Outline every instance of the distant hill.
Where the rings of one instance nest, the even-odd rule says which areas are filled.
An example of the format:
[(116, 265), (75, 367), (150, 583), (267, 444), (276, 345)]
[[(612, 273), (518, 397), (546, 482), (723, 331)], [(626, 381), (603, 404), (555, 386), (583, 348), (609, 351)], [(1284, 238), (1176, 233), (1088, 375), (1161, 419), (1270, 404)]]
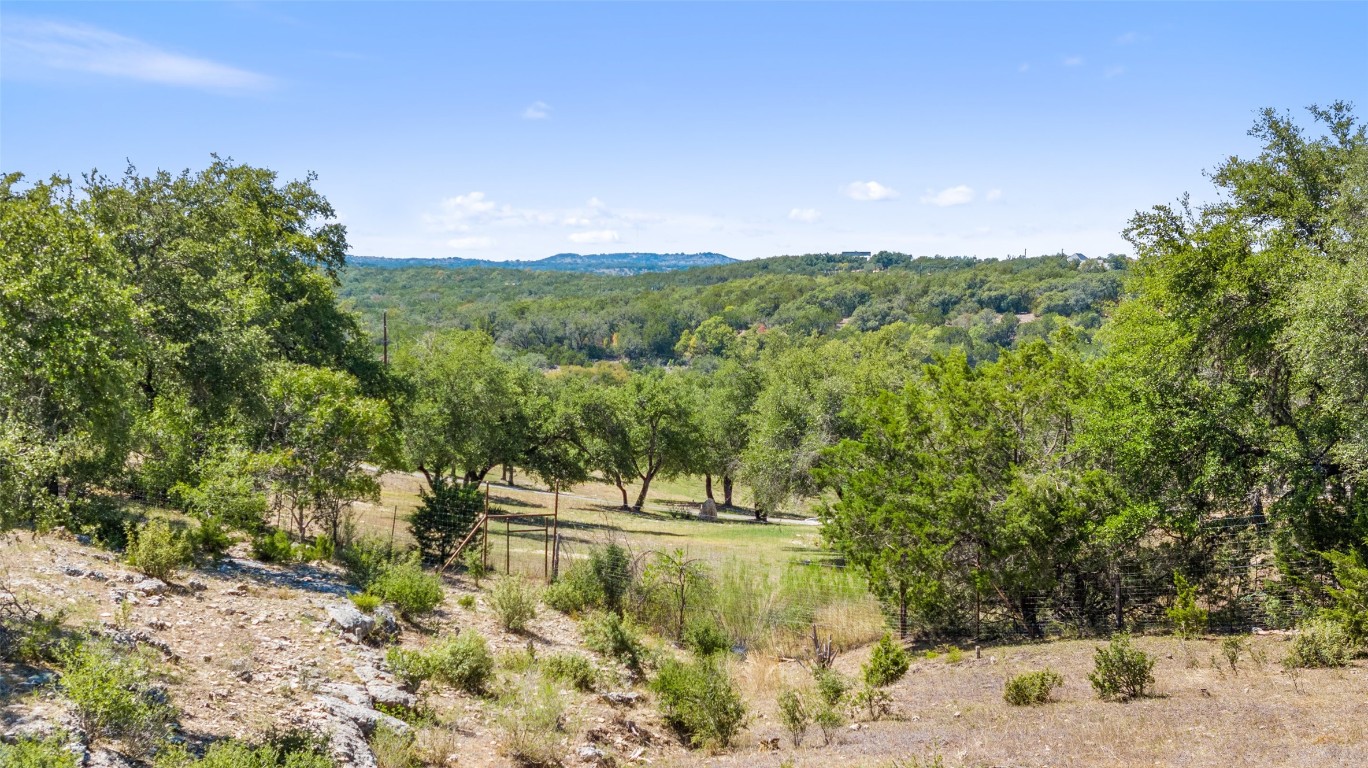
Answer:
[(361, 256), (348, 256), (348, 264), (352, 266), (391, 269), (415, 267), (434, 267), (450, 269), (477, 267), (622, 275), (675, 271), (697, 267), (730, 264), (738, 260), (719, 254), (709, 252), (690, 254), (623, 253), (583, 255), (572, 253), (563, 253), (537, 260), (494, 261), (453, 257), (443, 258), (392, 258)]

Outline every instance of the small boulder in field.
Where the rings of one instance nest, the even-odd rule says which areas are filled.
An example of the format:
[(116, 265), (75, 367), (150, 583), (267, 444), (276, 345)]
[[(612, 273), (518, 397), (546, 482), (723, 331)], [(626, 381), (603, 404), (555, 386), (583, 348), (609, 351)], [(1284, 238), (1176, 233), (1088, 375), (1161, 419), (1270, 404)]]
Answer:
[(349, 603), (341, 603), (328, 606), (327, 611), (330, 621), (330, 625), (338, 627), (344, 638), (357, 643), (365, 642), (375, 628), (375, 620)]

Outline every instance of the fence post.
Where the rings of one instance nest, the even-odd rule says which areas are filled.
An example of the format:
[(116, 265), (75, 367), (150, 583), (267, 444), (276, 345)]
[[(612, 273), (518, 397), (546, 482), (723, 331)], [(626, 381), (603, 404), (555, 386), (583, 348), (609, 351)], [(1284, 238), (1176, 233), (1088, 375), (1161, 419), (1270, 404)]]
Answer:
[(393, 558), (393, 548), (395, 536), (395, 532), (397, 523), (397, 505), (395, 505), (392, 516), (391, 534), (390, 535), (388, 552), (390, 557)]

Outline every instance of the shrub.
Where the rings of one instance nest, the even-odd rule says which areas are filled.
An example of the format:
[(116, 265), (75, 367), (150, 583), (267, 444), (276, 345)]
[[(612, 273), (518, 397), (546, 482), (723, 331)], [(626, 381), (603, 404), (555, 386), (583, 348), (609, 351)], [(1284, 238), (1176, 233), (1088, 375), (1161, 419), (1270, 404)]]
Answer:
[(381, 573), (370, 585), (367, 590), (392, 604), (406, 619), (432, 612), (440, 603), (445, 596), (440, 577), (423, 570), (416, 561), (411, 560), (392, 565)]
[(567, 733), (564, 702), (549, 682), (535, 675), (528, 675), (521, 679), (502, 700), (503, 708), (495, 718), (500, 734), (499, 745), (504, 754), (523, 765), (548, 766), (558, 763)]
[(1180, 573), (1174, 572), (1174, 581), (1177, 592), (1173, 606), (1167, 609), (1166, 613), (1173, 624), (1177, 635), (1185, 639), (1196, 638), (1205, 632), (1208, 622), (1208, 611), (1197, 606), (1196, 601), (1197, 585), (1191, 585)]
[(615, 613), (605, 612), (588, 616), (581, 625), (585, 643), (589, 649), (616, 660), (634, 674), (638, 674), (642, 671), (646, 653), (640, 638), (627, 620)]
[(273, 744), (265, 744), (255, 747), (236, 740), (228, 740), (213, 744), (206, 751), (203, 757), (196, 759), (182, 746), (175, 746), (164, 749), (158, 756), (154, 764), (156, 768), (333, 768), (333, 762), (320, 751), (308, 748), (289, 750)]
[(889, 714), (892, 708), (892, 697), (885, 689), (864, 683), (852, 698), (851, 702), (854, 707), (867, 709), (870, 720), (876, 721)]
[(515, 632), (522, 632), (536, 615), (538, 599), (537, 590), (525, 579), (519, 575), (506, 575), (497, 581), (490, 593), (489, 602), (504, 629)]
[(584, 561), (577, 561), (570, 566), (563, 575), (543, 591), (543, 600), (550, 608), (572, 616), (607, 604), (601, 586), (590, 562)]
[(1311, 619), (1302, 623), (1283, 662), (1285, 668), (1323, 668), (1344, 666), (1352, 655), (1352, 644), (1348, 633), (1342, 624), (1327, 618), (1322, 617)]
[(695, 618), (686, 625), (684, 641), (687, 648), (699, 656), (708, 656), (729, 650), (730, 646), (729, 639), (718, 624), (713, 618), (705, 616)]
[(354, 593), (349, 596), (350, 601), (360, 610), (365, 613), (371, 613), (382, 604), (382, 599), (374, 594), (364, 593)]
[(882, 688), (900, 680), (906, 673), (911, 663), (907, 653), (900, 643), (895, 642), (887, 632), (875, 646), (867, 663), (862, 666), (863, 679), (868, 686)]
[(474, 595), (465, 594), (458, 597), (457, 602), (458, 606), (466, 610), (473, 610), (476, 606), (476, 599)]
[(318, 535), (314, 540), (312, 544), (307, 546), (301, 545), (295, 547), (294, 558), (302, 562), (325, 562), (333, 559), (335, 552), (335, 545), (331, 537), (324, 535)]
[(490, 569), (485, 561), (482, 547), (479, 541), (472, 541), (467, 548), (462, 556), (462, 564), (467, 574), (473, 580), (474, 585), (478, 588), (482, 579), (488, 576)]
[(386, 652), (385, 662), (389, 669), (407, 690), (417, 692), (422, 683), (431, 678), (433, 674), (433, 665), (431, 659), (423, 651), (408, 650), (392, 645)]
[(77, 755), (67, 748), (65, 735), (56, 735), (46, 739), (40, 740), (21, 738), (13, 744), (0, 743), (0, 764), (9, 768), (78, 768)]
[(396, 559), (389, 544), (379, 538), (367, 537), (355, 541), (350, 545), (343, 548), (336, 556), (347, 572), (347, 578), (350, 583), (363, 590), (367, 588), (378, 579), (392, 566)]
[(1063, 676), (1051, 669), (1047, 669), (1020, 674), (1013, 677), (1007, 682), (1004, 691), (1004, 700), (1009, 704), (1015, 706), (1028, 706), (1041, 705), (1050, 701), (1053, 690), (1063, 684)]
[(429, 650), (427, 656), (431, 666), (431, 677), (437, 681), (471, 693), (482, 693), (494, 668), (494, 661), (484, 637), (472, 629), (465, 629), (457, 636)]
[(1221, 647), (1222, 654), (1230, 668), (1232, 673), (1237, 673), (1237, 667), (1240, 655), (1247, 651), (1245, 638), (1241, 636), (1231, 636), (1222, 640)]
[(1133, 646), (1129, 635), (1119, 634), (1112, 637), (1108, 648), (1097, 647), (1094, 658), (1095, 669), (1088, 677), (1099, 697), (1105, 700), (1124, 700), (1145, 696), (1146, 688), (1154, 684), (1152, 670), (1156, 660)]
[(530, 671), (537, 663), (534, 646), (529, 642), (525, 648), (504, 650), (498, 654), (498, 666), (508, 671), (519, 674)]
[(694, 747), (724, 748), (745, 722), (746, 708), (723, 664), (714, 658), (700, 658), (687, 663), (671, 659), (664, 661), (650, 685), (665, 720), (687, 737)]
[(610, 611), (621, 614), (623, 607), (623, 601), (632, 584), (632, 575), (630, 555), (625, 548), (616, 543), (591, 551), (590, 559), (591, 567), (603, 596), (603, 607)]
[(251, 545), (253, 557), (261, 562), (272, 563), (288, 563), (294, 558), (294, 550), (287, 533), (281, 530), (269, 533), (264, 533), (254, 537)]
[(129, 535), (130, 543), (125, 554), (129, 564), (147, 576), (168, 581), (192, 560), (192, 545), (184, 532), (175, 530), (166, 520), (153, 519), (134, 532), (130, 530)]
[(484, 495), (477, 484), (466, 485), (438, 476), (433, 479), (431, 490), (420, 488), (420, 505), (409, 517), (410, 533), (418, 544), (423, 562), (430, 566), (444, 564), (468, 534), (484, 508)]
[(819, 669), (814, 672), (814, 679), (819, 699), (825, 704), (834, 707), (839, 707), (848, 692), (850, 685), (849, 680), (837, 672), (827, 669)]
[(808, 710), (808, 704), (802, 694), (792, 688), (784, 688), (777, 697), (777, 704), (782, 725), (789, 731), (794, 747), (800, 747), (811, 719)]
[(420, 768), (420, 763), (415, 746), (415, 735), (412, 731), (402, 732), (390, 728), (383, 724), (378, 724), (368, 740), (379, 768)]
[(193, 551), (212, 560), (216, 560), (222, 557), (232, 545), (232, 540), (216, 516), (202, 516), (200, 520), (200, 524), (190, 536)]
[(1359, 553), (1325, 552), (1324, 556), (1331, 562), (1338, 587), (1329, 591), (1336, 605), (1327, 612), (1327, 616), (1342, 626), (1347, 633), (1351, 642), (1361, 651), (1368, 647), (1368, 567)]
[(598, 674), (590, 659), (583, 655), (574, 653), (547, 656), (541, 663), (542, 670), (548, 678), (568, 684), (580, 691), (588, 692), (594, 689)]
[(0, 582), (0, 660), (25, 663), (50, 663), (57, 660), (63, 635), (64, 612), (59, 611), (51, 615), (42, 613), (25, 600), (5, 592), (5, 585)]
[(164, 695), (150, 684), (151, 669), (142, 657), (134, 654), (119, 653), (111, 644), (93, 641), (69, 647), (61, 658), (60, 688), (75, 707), (77, 720), (92, 741), (108, 738), (119, 738), (139, 750), (146, 750), (166, 736), (175, 714)]

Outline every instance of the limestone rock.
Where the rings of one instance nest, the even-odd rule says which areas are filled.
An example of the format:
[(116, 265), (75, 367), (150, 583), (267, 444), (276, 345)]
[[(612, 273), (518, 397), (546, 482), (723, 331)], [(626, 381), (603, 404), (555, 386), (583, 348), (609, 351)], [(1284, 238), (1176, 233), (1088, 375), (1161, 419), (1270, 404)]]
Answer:
[(375, 628), (375, 620), (362, 612), (349, 602), (330, 605), (326, 608), (330, 621), (330, 625), (338, 627), (345, 638), (358, 643), (364, 642)]
[(717, 506), (714, 500), (706, 498), (700, 506), (698, 518), (701, 520), (714, 521), (717, 519)]

